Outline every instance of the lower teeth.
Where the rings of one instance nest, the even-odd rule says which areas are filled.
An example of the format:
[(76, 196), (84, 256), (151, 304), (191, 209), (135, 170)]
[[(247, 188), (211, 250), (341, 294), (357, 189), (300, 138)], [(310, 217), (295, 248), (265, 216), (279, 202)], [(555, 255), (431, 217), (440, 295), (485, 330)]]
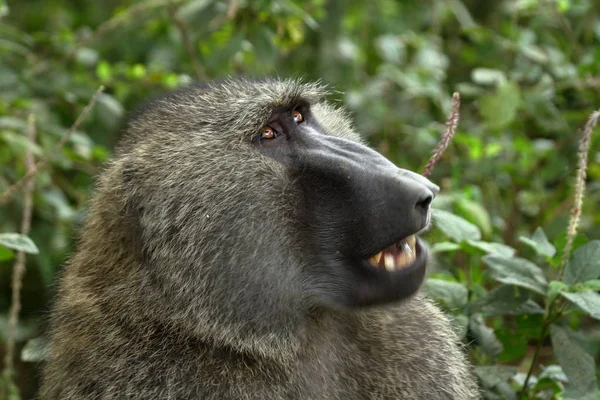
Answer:
[(416, 243), (416, 238), (412, 236), (404, 240), (370, 258), (369, 259), (370, 264), (375, 267), (382, 268), (388, 271), (392, 271), (399, 270), (408, 266), (413, 263), (416, 258), (414, 247)]
[(388, 253), (384, 255), (384, 266), (386, 270), (391, 271), (395, 270), (396, 266), (395, 260), (393, 255)]

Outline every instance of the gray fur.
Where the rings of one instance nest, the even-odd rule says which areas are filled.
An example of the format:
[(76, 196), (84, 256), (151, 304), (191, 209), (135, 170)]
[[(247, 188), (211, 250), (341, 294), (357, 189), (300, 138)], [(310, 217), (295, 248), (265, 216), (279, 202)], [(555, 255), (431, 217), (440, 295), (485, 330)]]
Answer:
[(476, 399), (478, 392), (457, 337), (453, 333), (447, 318), (420, 294), (402, 302), (379, 307), (344, 310), (319, 307), (311, 296), (301, 273), (308, 260), (295, 217), (300, 193), (281, 164), (255, 151), (253, 140), (273, 108), (303, 99), (311, 101), (314, 115), (330, 134), (359, 141), (344, 112), (322, 102), (324, 87), (287, 80), (246, 81), (229, 80), (204, 88), (194, 86), (151, 103), (127, 124), (126, 135), (114, 158), (101, 175), (78, 248), (62, 274), (52, 316), (51, 347), (43, 375), (41, 399), (407, 399)]

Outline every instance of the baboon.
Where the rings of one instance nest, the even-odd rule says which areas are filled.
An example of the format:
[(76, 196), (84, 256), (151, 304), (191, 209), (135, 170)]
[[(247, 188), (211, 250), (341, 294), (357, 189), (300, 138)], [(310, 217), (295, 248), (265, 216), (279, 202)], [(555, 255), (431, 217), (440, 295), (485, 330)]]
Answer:
[(60, 277), (51, 319), (50, 346), (42, 378), (41, 399), (427, 399), (478, 399), (478, 391), (460, 345), (445, 315), (418, 292), (425, 275), (428, 251), (416, 235), (429, 225), (431, 202), (439, 188), (417, 173), (400, 169), (366, 145), (352, 127), (348, 113), (323, 101), (328, 90), (321, 85), (281, 79), (248, 80), (230, 79), (205, 85), (192, 85), (150, 102), (131, 116), (111, 162), (101, 175), (77, 249)]

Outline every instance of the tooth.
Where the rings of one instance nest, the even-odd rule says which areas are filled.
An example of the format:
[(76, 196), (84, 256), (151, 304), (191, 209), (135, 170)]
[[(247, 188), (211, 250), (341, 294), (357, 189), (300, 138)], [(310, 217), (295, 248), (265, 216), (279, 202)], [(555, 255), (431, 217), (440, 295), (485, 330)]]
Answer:
[(378, 264), (382, 256), (382, 252), (379, 252), (379, 253), (372, 257), (375, 261)]
[(400, 253), (396, 256), (396, 260), (398, 267), (398, 269), (401, 269), (413, 263), (416, 258), (416, 257), (415, 253), (410, 250), (411, 251), (405, 251)]
[(411, 258), (410, 254), (404, 252), (400, 253), (396, 256), (396, 260), (398, 267), (398, 269), (401, 269), (411, 263), (410, 258)]
[(406, 241), (409, 245), (413, 251), (414, 252), (416, 244), (416, 238), (414, 234), (406, 239)]
[(411, 247), (408, 243), (404, 243), (402, 247), (402, 252), (411, 255), (413, 251)]
[(394, 256), (391, 254), (387, 253), (383, 256), (385, 257), (384, 262), (385, 269), (388, 271), (394, 271), (395, 269), (395, 263)]
[(381, 252), (377, 254), (376, 255), (369, 258), (369, 261), (373, 266), (378, 267), (382, 256), (382, 252)]

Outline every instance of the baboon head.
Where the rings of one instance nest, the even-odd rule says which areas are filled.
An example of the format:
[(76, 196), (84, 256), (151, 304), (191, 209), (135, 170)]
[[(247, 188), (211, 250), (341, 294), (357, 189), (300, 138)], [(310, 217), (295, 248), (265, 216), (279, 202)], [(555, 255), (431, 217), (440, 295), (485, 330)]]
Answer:
[(416, 234), (426, 228), (430, 219), (429, 206), (439, 188), (418, 174), (399, 168), (364, 144), (352, 128), (348, 114), (323, 102), (325, 91), (320, 85), (287, 80), (228, 80), (204, 86), (190, 86), (148, 104), (130, 119), (121, 146), (100, 187), (96, 207), (105, 209), (101, 201), (116, 203), (115, 210), (102, 213), (107, 229), (118, 214), (122, 243), (136, 242), (131, 248), (136, 260), (133, 275), (137, 277), (140, 300), (150, 309), (162, 307), (165, 317), (208, 338), (244, 347), (277, 342), (302, 328), (300, 321), (317, 308), (351, 309), (402, 300), (414, 294), (424, 279), (427, 253)]

